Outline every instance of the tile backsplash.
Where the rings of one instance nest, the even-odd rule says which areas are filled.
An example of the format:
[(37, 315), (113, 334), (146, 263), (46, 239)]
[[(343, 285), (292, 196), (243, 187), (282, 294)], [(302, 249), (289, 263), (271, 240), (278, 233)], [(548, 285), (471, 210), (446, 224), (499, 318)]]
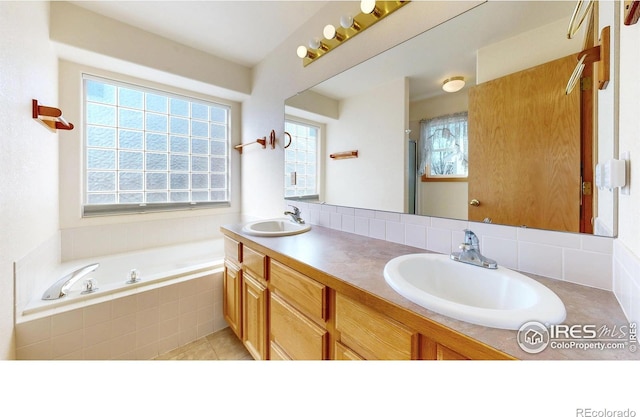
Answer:
[(614, 243), (613, 260), (613, 290), (626, 316), (630, 322), (640, 323), (640, 260), (621, 243), (616, 239)]
[(330, 228), (446, 254), (456, 251), (464, 236), (463, 230), (469, 228), (479, 237), (481, 250), (484, 255), (496, 260), (499, 264), (515, 270), (611, 291), (613, 290), (613, 256), (614, 238), (522, 228), (414, 215), (303, 202), (295, 202), (302, 212), (302, 216), (308, 223)]

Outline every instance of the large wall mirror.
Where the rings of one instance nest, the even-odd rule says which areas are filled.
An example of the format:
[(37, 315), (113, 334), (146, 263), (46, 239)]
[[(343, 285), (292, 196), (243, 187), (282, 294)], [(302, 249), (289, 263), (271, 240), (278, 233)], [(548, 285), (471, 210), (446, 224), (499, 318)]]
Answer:
[[(311, 195), (328, 204), (562, 231), (614, 236), (615, 232), (615, 194), (609, 190), (587, 189), (582, 173), (585, 117), (581, 112), (582, 94), (592, 94), (595, 112), (614, 112), (598, 104), (597, 93), (575, 89), (568, 95), (564, 91), (581, 51), (593, 41), (589, 24), (584, 24), (580, 32), (568, 40), (567, 27), (575, 6), (573, 2), (519, 1), (491, 1), (482, 4), (426, 32), (286, 100), (285, 107), (286, 130), (293, 138), (294, 146), (285, 149), (285, 199), (296, 199)], [(589, 152), (593, 160), (613, 157), (613, 134), (594, 136)], [(456, 150), (447, 156), (461, 170), (433, 169), (433, 150)], [(443, 91), (443, 80), (463, 76), (466, 85), (457, 92), (450, 93)], [(589, 228), (579, 223), (585, 194), (590, 194)], [(467, 136), (445, 123), (456, 116), (466, 117)], [(433, 130), (434, 121), (444, 123), (445, 128)], [(501, 119), (512, 112), (517, 116), (506, 121)], [(435, 130), (444, 136), (438, 141), (434, 140)], [(509, 165), (512, 171), (502, 171), (502, 165)], [(535, 107), (538, 100), (548, 107)], [(561, 66), (548, 69), (549, 62)], [(513, 132), (501, 139), (504, 130)], [(542, 97), (534, 100), (534, 92)]]

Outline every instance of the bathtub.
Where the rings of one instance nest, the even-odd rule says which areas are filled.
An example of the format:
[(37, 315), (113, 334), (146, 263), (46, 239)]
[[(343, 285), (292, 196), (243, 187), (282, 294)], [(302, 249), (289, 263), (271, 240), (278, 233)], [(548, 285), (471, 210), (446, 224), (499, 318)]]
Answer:
[[(224, 262), (224, 239), (211, 240), (65, 262), (51, 272), (43, 285), (36, 290), (26, 306), (16, 317), (16, 349), (18, 359), (149, 359), (227, 326), (222, 313), (222, 278)], [(74, 284), (66, 295), (56, 300), (42, 300), (42, 295), (50, 286), (68, 273), (92, 263), (100, 263), (98, 268)], [(90, 278), (97, 281), (98, 291), (83, 295), (83, 281)], [(127, 284), (132, 269), (137, 270), (141, 281), (131, 284)]]

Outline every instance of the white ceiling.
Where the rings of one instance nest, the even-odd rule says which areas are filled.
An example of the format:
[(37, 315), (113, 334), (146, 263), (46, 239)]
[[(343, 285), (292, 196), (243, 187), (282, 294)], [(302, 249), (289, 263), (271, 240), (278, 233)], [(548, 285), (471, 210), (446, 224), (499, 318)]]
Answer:
[(92, 1), (69, 1), (75, 5), (206, 52), (252, 68), (323, 7), (328, 1), (249, 1), (243, 0), (229, 1), (211, 0), (189, 1)]
[[(69, 1), (76, 5), (172, 40), (249, 67), (255, 66), (329, 2), (316, 0), (262, 0), (258, 1), (240, 0), (231, 1), (213, 0), (188, 1), (166, 0), (121, 1), (117, 0)], [(395, 76), (410, 76), (412, 97), (429, 96), (439, 91), (443, 76), (454, 70), (458, 74), (467, 74), (467, 80), (472, 82), (475, 71), (475, 51), (480, 47), (548, 23), (565, 15), (569, 16), (575, 5), (575, 1), (531, 1), (524, 9), (514, 6), (522, 1), (510, 2), (494, 0), (459, 18), (431, 30), (428, 54), (416, 39), (405, 43), (405, 48), (395, 48), (392, 60), (387, 54), (368, 60), (366, 78), (359, 72), (356, 82), (346, 73), (332, 79), (332, 84), (323, 83), (324, 89), (318, 87), (317, 91), (332, 97), (341, 97)]]

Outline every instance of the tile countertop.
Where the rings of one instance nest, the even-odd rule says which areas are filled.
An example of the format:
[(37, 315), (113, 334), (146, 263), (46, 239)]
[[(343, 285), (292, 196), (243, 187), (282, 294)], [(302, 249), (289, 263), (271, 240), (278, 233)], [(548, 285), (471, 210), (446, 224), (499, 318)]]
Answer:
[[(311, 231), (301, 234), (282, 237), (259, 237), (247, 235), (241, 231), (242, 225), (225, 225), (220, 229), (225, 234), (243, 243), (250, 242), (265, 254), (325, 284), (337, 291), (366, 302), (369, 296), (391, 303), (384, 313), (396, 318), (412, 317), (410, 325), (420, 332), (421, 323), (435, 322), (463, 335), (470, 337), (518, 359), (574, 359), (585, 360), (640, 359), (640, 352), (631, 353), (629, 349), (563, 349), (547, 347), (542, 353), (532, 354), (524, 352), (517, 343), (517, 331), (497, 329), (471, 324), (441, 315), (409, 301), (394, 291), (385, 281), (383, 271), (385, 264), (395, 257), (407, 254), (429, 252), (421, 249), (313, 225)], [(566, 324), (594, 324), (599, 328), (604, 325), (611, 329), (625, 326), (628, 330), (628, 322), (612, 292), (529, 274), (524, 274), (547, 286), (561, 298), (567, 311)]]

